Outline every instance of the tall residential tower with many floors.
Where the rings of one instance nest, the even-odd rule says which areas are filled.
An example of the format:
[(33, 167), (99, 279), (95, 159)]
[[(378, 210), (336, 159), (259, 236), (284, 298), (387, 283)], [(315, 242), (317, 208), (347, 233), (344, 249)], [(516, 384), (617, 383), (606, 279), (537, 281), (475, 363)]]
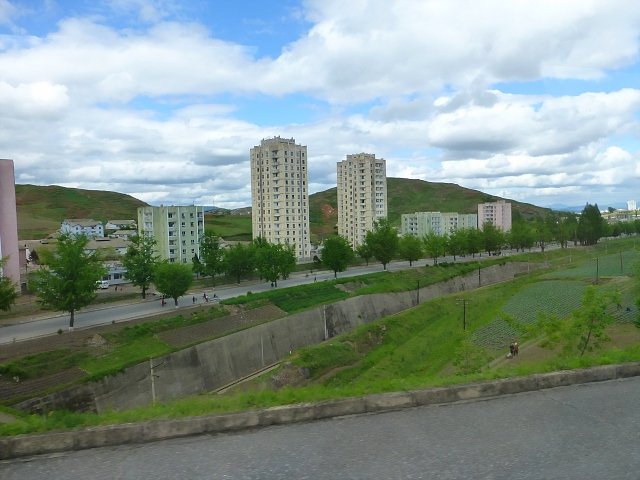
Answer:
[(286, 244), (294, 246), (296, 255), (299, 260), (310, 258), (310, 243), (307, 146), (297, 145), (293, 138), (289, 139), (276, 137), (262, 140), (260, 145), (250, 149), (252, 204), (252, 226), (253, 238), (261, 237), (274, 244)]
[(360, 153), (347, 156), (346, 160), (337, 163), (337, 195), (338, 217), (338, 233), (349, 241), (354, 249), (364, 243), (367, 232), (373, 229), (374, 222), (387, 217), (387, 198), (386, 161), (382, 159), (376, 159), (374, 154)]

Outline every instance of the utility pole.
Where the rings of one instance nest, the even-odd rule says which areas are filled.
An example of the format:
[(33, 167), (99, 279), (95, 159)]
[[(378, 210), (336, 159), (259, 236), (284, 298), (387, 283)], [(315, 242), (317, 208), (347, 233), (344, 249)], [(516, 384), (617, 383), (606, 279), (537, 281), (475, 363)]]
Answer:
[(466, 330), (466, 313), (467, 309), (466, 307), (468, 303), (468, 302), (472, 301), (470, 299), (458, 298), (457, 300), (463, 304), (463, 330)]

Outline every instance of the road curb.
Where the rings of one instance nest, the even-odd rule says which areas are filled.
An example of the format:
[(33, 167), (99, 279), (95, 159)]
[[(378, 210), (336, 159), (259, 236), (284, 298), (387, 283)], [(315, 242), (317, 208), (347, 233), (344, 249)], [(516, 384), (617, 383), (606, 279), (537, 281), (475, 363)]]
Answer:
[(115, 445), (142, 443), (201, 434), (216, 434), (270, 426), (312, 421), (348, 415), (384, 412), (419, 406), (444, 404), (493, 398), (499, 396), (572, 385), (613, 380), (640, 376), (640, 361), (625, 364), (601, 366), (585, 369), (538, 374), (471, 384), (401, 392), (396, 392), (325, 401), (316, 403), (290, 405), (236, 413), (211, 415), (171, 420), (157, 420), (138, 423), (96, 427), (60, 432), (22, 435), (0, 438), (0, 460)]

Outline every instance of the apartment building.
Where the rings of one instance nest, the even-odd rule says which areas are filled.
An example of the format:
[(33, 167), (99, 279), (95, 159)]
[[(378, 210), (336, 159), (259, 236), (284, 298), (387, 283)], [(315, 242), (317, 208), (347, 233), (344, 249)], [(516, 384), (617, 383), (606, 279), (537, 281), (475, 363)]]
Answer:
[(337, 163), (337, 195), (338, 217), (338, 234), (348, 239), (352, 246), (356, 248), (364, 243), (367, 232), (373, 230), (374, 222), (387, 217), (387, 198), (386, 161), (382, 158), (376, 159), (375, 154), (361, 153), (357, 154), (347, 155), (346, 160)]
[(18, 241), (17, 226), (17, 219), (14, 165), (13, 160), (5, 159), (0, 159), (0, 258), (5, 258), (5, 262), (4, 266), (0, 268), (0, 275), (9, 278), (18, 288), (20, 285), (20, 267)]
[(477, 228), (477, 214), (460, 214), (456, 212), (416, 212), (412, 214), (405, 214), (401, 215), (401, 226), (400, 231), (403, 236), (407, 234), (415, 236), (421, 237), (431, 233), (438, 235), (448, 235), (457, 230), (472, 228)]
[(200, 256), (200, 241), (204, 233), (204, 217), (203, 206), (165, 206), (153, 207), (149, 206), (137, 208), (138, 220), (138, 233), (154, 237), (157, 243), (156, 248), (157, 253), (162, 260), (167, 260), (171, 263), (178, 263), (191, 264), (194, 255)]
[(512, 219), (511, 204), (506, 202), (503, 200), (498, 200), (500, 201), (478, 204), (478, 228), (482, 228), (485, 223), (490, 223), (492, 224), (504, 232), (510, 232), (512, 225)]
[(296, 143), (294, 138), (287, 139), (278, 137), (261, 140), (261, 144), (250, 149), (252, 205), (252, 226), (253, 238), (261, 237), (274, 244), (286, 244), (294, 246), (298, 260), (306, 260), (310, 258), (311, 247), (310, 239), (308, 186), (308, 166), (307, 147)]

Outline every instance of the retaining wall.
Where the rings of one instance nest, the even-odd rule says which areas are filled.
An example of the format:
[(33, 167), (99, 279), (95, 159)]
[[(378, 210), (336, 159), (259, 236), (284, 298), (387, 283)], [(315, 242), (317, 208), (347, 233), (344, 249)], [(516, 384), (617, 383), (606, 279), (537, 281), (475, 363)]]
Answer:
[[(146, 362), (127, 369), (122, 373), (89, 384), (81, 385), (43, 397), (20, 403), (16, 408), (37, 413), (60, 409), (102, 412), (109, 410), (121, 410), (151, 404), (155, 395), (156, 401), (168, 401), (192, 394), (215, 390), (283, 359), (293, 350), (317, 343), (352, 330), (359, 325), (377, 320), (415, 306), (418, 301), (418, 291), (378, 294), (354, 297), (343, 301), (318, 307), (191, 347), (169, 355), (153, 359), (152, 364)], [(419, 296), (420, 303), (436, 297), (507, 280), (527, 271), (527, 264), (508, 263), (484, 268), (479, 271), (420, 289)], [(151, 365), (155, 373), (152, 378)]]

